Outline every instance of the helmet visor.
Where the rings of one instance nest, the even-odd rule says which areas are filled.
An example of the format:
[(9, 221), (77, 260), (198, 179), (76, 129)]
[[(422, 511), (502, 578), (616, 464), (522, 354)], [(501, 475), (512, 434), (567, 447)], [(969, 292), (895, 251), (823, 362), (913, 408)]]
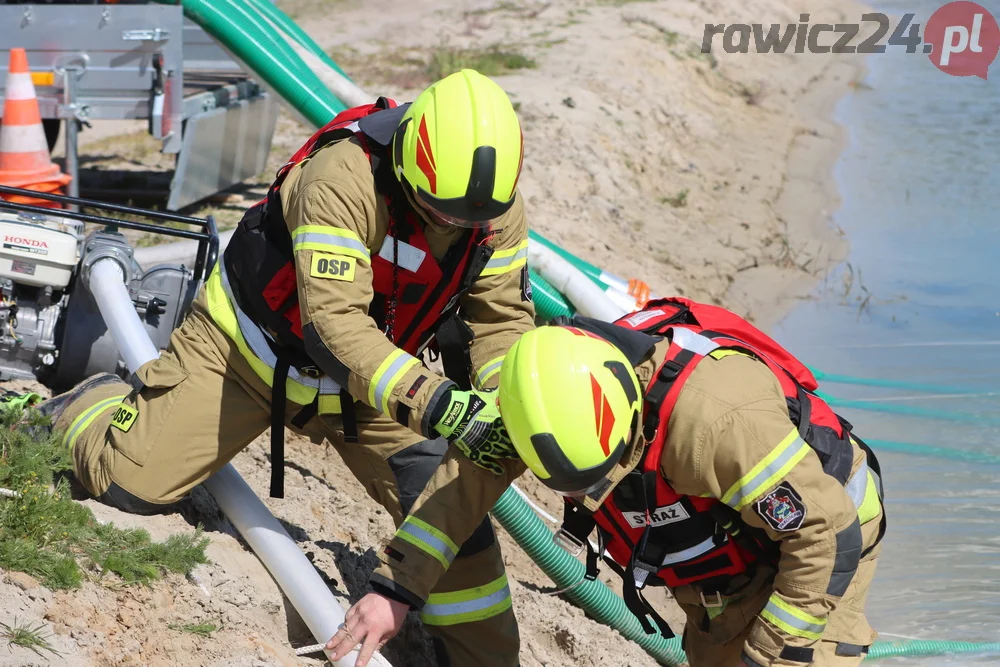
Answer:
[(453, 226), (470, 229), (485, 229), (490, 227), (499, 217), (490, 218), (482, 220), (469, 220), (442, 212), (422, 201), (425, 209), (434, 220), (440, 224)]

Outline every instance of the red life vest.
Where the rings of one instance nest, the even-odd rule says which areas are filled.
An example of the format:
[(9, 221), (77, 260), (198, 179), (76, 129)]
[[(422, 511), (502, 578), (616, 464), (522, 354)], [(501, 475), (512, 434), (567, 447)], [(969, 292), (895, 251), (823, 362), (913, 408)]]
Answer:
[[(819, 386), (809, 369), (763, 332), (728, 310), (677, 297), (650, 302), (646, 307), (615, 322), (617, 326), (655, 336), (669, 336), (671, 343), (664, 359), (645, 391), (643, 435), (647, 445), (643, 460), (617, 487), (592, 517), (570, 502), (563, 529), (581, 543), (595, 523), (599, 526), (602, 544), (625, 578), (624, 599), (649, 634), (654, 631), (644, 616), (650, 613), (664, 635), (673, 636), (667, 625), (645, 604), (638, 592), (649, 582), (674, 587), (696, 584), (708, 595), (730, 595), (751, 580), (756, 562), (763, 560), (773, 565), (777, 562), (778, 547), (761, 532), (744, 525), (737, 512), (716, 499), (679, 495), (660, 472), (660, 459), (667, 439), (669, 418), (686, 379), (705, 356), (716, 349), (730, 349), (748, 353), (765, 363), (781, 383), (791, 419), (804, 441), (816, 451), (826, 472), (845, 485), (851, 473), (853, 462), (850, 425), (812, 392)], [(867, 453), (870, 467), (878, 473), (878, 464), (870, 450), (855, 436)], [(596, 575), (596, 554), (590, 554), (588, 567)]]
[[(281, 167), (266, 197), (246, 212), (223, 257), (238, 305), (257, 324), (266, 330), (282, 349), (274, 351), (302, 370), (318, 372), (318, 367), (305, 351), (291, 239), (282, 212), (279, 190), (290, 169), (333, 141), (355, 137), (369, 158), (380, 195), (384, 197), (390, 216), (389, 232), (381, 249), (372, 249), (373, 297), (368, 313), (395, 344), (415, 357), (430, 343), (437, 328), (457, 311), (459, 296), (469, 289), (494, 252), (487, 244), (493, 232), (478, 230), (465, 232), (439, 262), (434, 258), (423, 231), (424, 224), (408, 203), (402, 188), (391, 171), (390, 148), (392, 131), (407, 108), (385, 97), (375, 103), (345, 110), (317, 132)], [(382, 133), (366, 133), (364, 119), (374, 120), (379, 113), (392, 115), (378, 118)]]

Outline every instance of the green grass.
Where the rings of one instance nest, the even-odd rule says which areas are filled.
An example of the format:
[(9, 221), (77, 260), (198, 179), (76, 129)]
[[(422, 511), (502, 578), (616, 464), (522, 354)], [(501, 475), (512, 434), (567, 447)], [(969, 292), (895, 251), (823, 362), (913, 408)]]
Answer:
[(673, 196), (669, 197), (661, 197), (658, 201), (662, 204), (668, 204), (676, 208), (682, 207), (686, 206), (689, 189), (683, 189)]
[(46, 627), (41, 623), (36, 626), (19, 624), (15, 618), (13, 624), (9, 625), (0, 621), (0, 638), (5, 639), (9, 645), (19, 646), (28, 649), (42, 657), (41, 649), (59, 655), (49, 642), (50, 635), (44, 632)]
[(140, 529), (122, 529), (110, 524), (98, 524), (90, 510), (72, 499), (68, 481), (58, 474), (72, 469), (72, 463), (58, 436), (38, 428), (48, 420), (32, 408), (24, 412), (11, 406), (1, 406), (0, 411), (0, 486), (20, 493), (20, 498), (0, 498), (0, 567), (33, 575), (50, 589), (72, 589), (81, 585), (85, 572), (114, 574), (127, 584), (147, 584), (170, 572), (186, 574), (197, 565), (208, 561), (204, 552), (209, 540), (203, 537), (200, 528), (192, 535), (175, 535), (160, 543), (153, 543), (147, 531)]
[(205, 622), (198, 624), (169, 624), (168, 628), (173, 630), (196, 635), (205, 638), (211, 637), (211, 634), (220, 628), (221, 624), (219, 625), (209, 622)]
[(432, 51), (427, 68), (427, 73), (431, 80), (437, 80), (463, 69), (473, 69), (486, 76), (496, 76), (522, 69), (536, 68), (537, 64), (533, 59), (516, 51), (505, 50), (495, 45), (480, 49), (471, 48), (467, 49), (448, 47), (440, 47)]

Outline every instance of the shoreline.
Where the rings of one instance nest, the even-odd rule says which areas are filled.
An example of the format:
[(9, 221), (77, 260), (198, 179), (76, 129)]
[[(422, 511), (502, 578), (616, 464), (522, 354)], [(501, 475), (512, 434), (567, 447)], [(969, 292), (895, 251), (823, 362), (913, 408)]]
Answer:
[[(801, 301), (811, 298), (816, 288), (836, 265), (844, 261), (849, 255), (850, 241), (832, 219), (843, 200), (833, 171), (849, 142), (849, 128), (834, 119), (836, 106), (853, 92), (851, 82), (862, 80), (868, 69), (862, 58), (854, 57), (830, 65), (823, 78), (803, 94), (798, 104), (804, 119), (813, 121), (811, 130), (796, 135), (785, 155), (786, 179), (773, 204), (777, 215), (785, 222), (791, 246), (802, 246), (803, 257), (796, 261), (800, 266), (808, 262), (813, 268), (810, 279), (803, 279), (803, 272), (770, 266), (743, 272), (730, 287), (726, 298), (755, 312), (754, 324), (766, 331), (772, 329)], [(761, 296), (761, 291), (771, 291), (771, 299)]]

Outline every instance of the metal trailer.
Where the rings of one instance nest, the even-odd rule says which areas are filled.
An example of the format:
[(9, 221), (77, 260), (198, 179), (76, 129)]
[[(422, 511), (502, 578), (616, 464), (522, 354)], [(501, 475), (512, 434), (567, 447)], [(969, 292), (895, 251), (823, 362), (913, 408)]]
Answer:
[(25, 47), (50, 143), (54, 143), (59, 121), (65, 121), (66, 172), (74, 178), (67, 191), (71, 197), (79, 194), (77, 132), (92, 119), (111, 120), (146, 119), (150, 135), (162, 143), (162, 152), (178, 155), (166, 207), (176, 211), (263, 172), (270, 147), (278, 110), (277, 99), (243, 71), (235, 60), (197, 25), (184, 18), (181, 6), (150, 4), (9, 4), (11, 0), (0, 0), (0, 98), (2, 102), (11, 47)]

